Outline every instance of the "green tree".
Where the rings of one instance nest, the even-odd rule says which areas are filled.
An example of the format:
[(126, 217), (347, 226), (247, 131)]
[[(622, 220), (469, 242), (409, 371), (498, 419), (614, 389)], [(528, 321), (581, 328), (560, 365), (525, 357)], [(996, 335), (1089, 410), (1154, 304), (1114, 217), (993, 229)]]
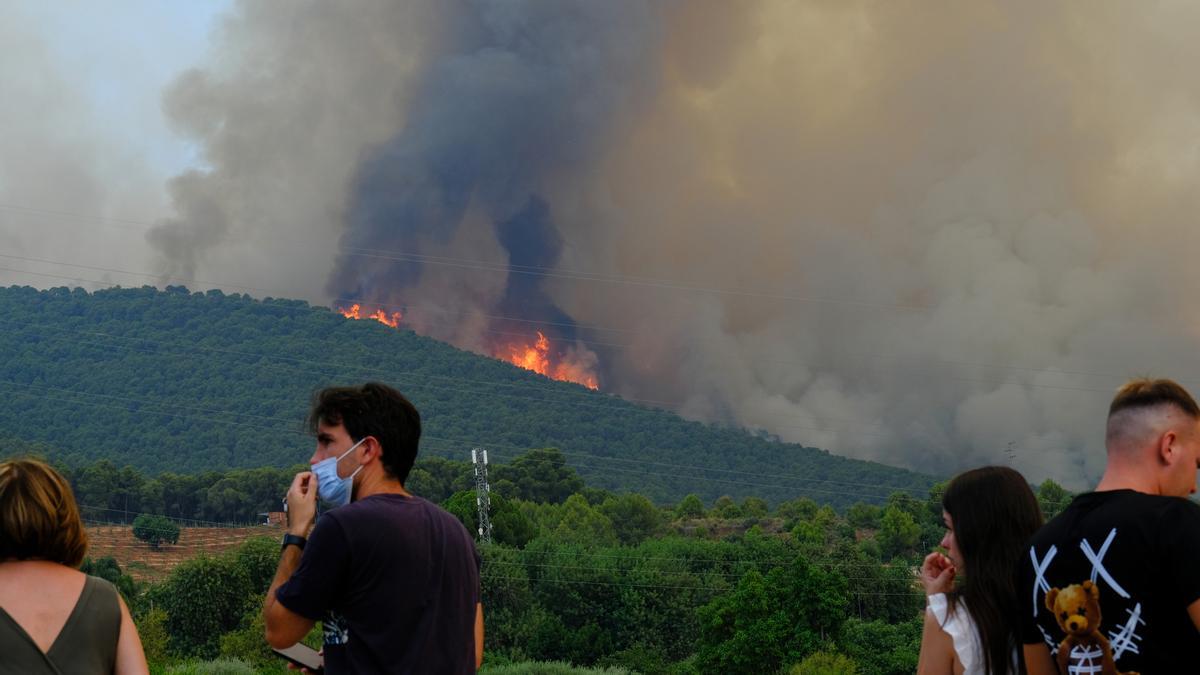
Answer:
[(856, 502), (847, 511), (847, 520), (853, 527), (861, 529), (877, 529), (880, 525), (880, 521), (882, 510), (879, 506), (872, 504), (868, 504), (861, 502)]
[(658, 508), (645, 497), (638, 494), (626, 493), (608, 498), (600, 505), (600, 510), (612, 523), (619, 542), (625, 545), (635, 545), (655, 534), (661, 525), (662, 516)]
[(163, 542), (173, 544), (177, 543), (180, 535), (180, 529), (179, 525), (165, 516), (150, 514), (139, 514), (134, 520), (132, 528), (133, 535), (138, 539), (149, 544), (151, 548), (158, 549)]
[(555, 541), (574, 543), (592, 546), (612, 545), (618, 543), (612, 520), (599, 510), (589, 505), (581, 495), (571, 495), (560, 507), (561, 518), (554, 532)]
[(123, 573), (116, 559), (110, 556), (97, 559), (85, 558), (80, 567), (81, 572), (104, 579), (112, 583), (125, 599), (127, 604), (131, 604), (138, 591), (137, 584), (131, 576)]
[(735, 501), (728, 495), (723, 495), (715, 500), (711, 512), (712, 517), (728, 519), (741, 518), (743, 515), (742, 511)]
[(863, 673), (874, 675), (909, 675), (915, 672), (919, 655), (922, 624), (922, 617), (918, 615), (908, 621), (898, 624), (889, 624), (883, 621), (864, 621), (854, 618), (847, 619), (842, 626), (837, 639), (837, 643), (841, 651), (854, 659)]
[(698, 518), (703, 517), (705, 509), (703, 503), (698, 495), (693, 493), (686, 496), (680, 501), (676, 509), (675, 514), (677, 518)]
[(911, 553), (915, 551), (921, 535), (921, 530), (910, 513), (890, 504), (883, 512), (879, 529), (877, 536), (883, 555), (887, 558)]
[(263, 599), (254, 591), (247, 571), (236, 564), (233, 556), (211, 557), (203, 554), (179, 564), (161, 585), (153, 588), (152, 597), (155, 607), (162, 609), (166, 615), (165, 626), (169, 635), (172, 651), (183, 656), (214, 658), (219, 652), (221, 635), (237, 628), (246, 612)]
[[(494, 493), (490, 497), (490, 508), (489, 513), (493, 530), (493, 541), (498, 544), (522, 547), (537, 535), (537, 525), (521, 511), (516, 503)], [(457, 492), (447, 500), (443, 507), (458, 518), (473, 537), (478, 538), (478, 507), (475, 490)]]
[(841, 575), (820, 569), (797, 557), (787, 566), (774, 568), (764, 576), (754, 569), (746, 573), (731, 594), (720, 596), (698, 610), (701, 626), (696, 655), (697, 664), (702, 672), (777, 672), (783, 664), (797, 662), (817, 649), (833, 635), (845, 617), (847, 581)]
[(167, 618), (166, 613), (160, 608), (153, 608), (141, 616), (134, 619), (145, 656), (152, 670), (157, 665), (165, 665), (170, 658), (169, 645), (169, 635), (165, 626)]
[(513, 460), (510, 464), (496, 466), (492, 473), (495, 479), (494, 491), (520, 499), (540, 503), (561, 503), (584, 488), (584, 482), (571, 467), (567, 466), (562, 452), (555, 447), (536, 450), (531, 450)]
[(798, 664), (794, 665), (788, 672), (788, 675), (858, 675), (858, 668), (854, 660), (841, 654), (819, 651), (810, 655)]
[(780, 517), (786, 520), (791, 521), (810, 518), (815, 514), (819, 507), (818, 503), (807, 497), (803, 497), (781, 502), (776, 509), (776, 514)]
[(1038, 486), (1036, 494), (1039, 504), (1044, 516), (1048, 520), (1066, 508), (1072, 498), (1072, 494), (1054, 481), (1048, 478)]
[(531, 649), (531, 642), (536, 636), (532, 634), (529, 619), (530, 613), (545, 612), (537, 604), (533, 595), (530, 578), (519, 551), (502, 545), (485, 546), (480, 549), (487, 581), (482, 584), (482, 602), (486, 609), (485, 654), (515, 653), (522, 659), (541, 652)]
[(442, 504), (445, 509), (460, 520), (473, 538), (478, 538), (478, 508), (475, 490), (463, 490), (454, 494)]
[(744, 516), (758, 518), (764, 517), (770, 512), (766, 501), (759, 497), (749, 496), (743, 499), (741, 506), (741, 511)]

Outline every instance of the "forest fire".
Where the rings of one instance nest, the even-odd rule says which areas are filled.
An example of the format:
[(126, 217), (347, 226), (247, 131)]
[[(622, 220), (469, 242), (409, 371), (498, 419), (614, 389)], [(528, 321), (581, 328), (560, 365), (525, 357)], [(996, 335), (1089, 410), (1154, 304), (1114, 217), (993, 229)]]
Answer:
[(577, 383), (594, 390), (598, 388), (598, 379), (590, 367), (584, 364), (574, 363), (570, 358), (563, 358), (553, 364), (550, 352), (550, 342), (542, 332), (538, 331), (536, 340), (531, 344), (514, 343), (497, 349), (493, 355), (496, 358), (507, 361), (517, 366), (557, 380)]
[[(492, 357), (556, 380), (576, 383), (594, 390), (599, 389), (599, 381), (595, 371), (593, 354), (590, 364), (587, 357), (580, 357), (574, 349), (568, 348), (565, 353), (552, 354), (550, 340), (538, 330), (536, 340), (531, 343), (512, 343), (492, 348)], [(402, 318), (402, 312), (398, 311), (389, 314), (380, 309), (367, 313), (359, 303), (335, 309), (346, 318), (355, 320), (372, 319), (394, 328), (398, 328)]]
[(381, 309), (377, 309), (371, 313), (364, 313), (360, 304), (355, 303), (348, 307), (344, 307), (337, 310), (346, 318), (355, 319), (373, 319), (396, 329), (402, 319), (402, 312), (398, 311), (388, 314)]

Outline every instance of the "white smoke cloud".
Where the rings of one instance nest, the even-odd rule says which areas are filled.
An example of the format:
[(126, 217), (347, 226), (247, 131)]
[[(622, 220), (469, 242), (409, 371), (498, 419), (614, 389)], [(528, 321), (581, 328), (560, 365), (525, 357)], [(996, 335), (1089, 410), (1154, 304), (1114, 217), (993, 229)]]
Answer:
[(44, 35), (32, 29), (36, 21), (14, 7), (0, 24), (0, 43), (9, 57), (0, 61), (0, 201), (0, 284), (74, 285), (95, 286), (90, 280), (114, 283), (112, 274), (96, 269), (65, 268), (39, 261), (71, 259), (95, 268), (117, 267), (118, 262), (141, 258), (143, 267), (148, 264), (150, 250), (141, 246), (137, 234), (125, 237), (136, 244), (132, 249), (113, 246), (111, 242), (132, 227), (126, 220), (142, 216), (156, 203), (158, 177), (146, 169), (143, 156), (106, 138), (103, 127), (91, 114), (91, 101), (80, 89), (64, 59), (49, 46)]

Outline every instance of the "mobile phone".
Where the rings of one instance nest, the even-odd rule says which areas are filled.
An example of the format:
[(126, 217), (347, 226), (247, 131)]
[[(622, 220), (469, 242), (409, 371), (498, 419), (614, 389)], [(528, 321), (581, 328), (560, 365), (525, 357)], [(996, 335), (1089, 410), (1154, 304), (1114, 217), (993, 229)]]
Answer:
[(323, 672), (323, 660), (317, 651), (301, 643), (298, 643), (283, 649), (273, 648), (274, 652), (283, 658), (298, 666), (304, 667), (313, 672), (318, 673)]

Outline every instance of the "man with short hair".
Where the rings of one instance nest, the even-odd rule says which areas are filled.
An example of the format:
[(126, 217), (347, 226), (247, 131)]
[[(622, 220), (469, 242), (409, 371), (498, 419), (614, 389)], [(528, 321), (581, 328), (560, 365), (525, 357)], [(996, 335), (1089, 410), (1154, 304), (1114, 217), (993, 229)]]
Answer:
[[(325, 635), (324, 666), (327, 673), (474, 673), (482, 661), (483, 625), (479, 575), (480, 557), (468, 532), (454, 516), (403, 488), (415, 460), (420, 433), (419, 412), (396, 390), (376, 382), (360, 386), (329, 388), (317, 393), (308, 421), (318, 440), (309, 471), (297, 473), (287, 494), (288, 525), (279, 566), (263, 607), (267, 641), (276, 649), (291, 646), (307, 634), (317, 620), (322, 620)], [(317, 497), (335, 506), (314, 523)]]
[(1107, 467), (1095, 491), (1077, 496), (1066, 509), (1035, 534), (1020, 569), (1017, 588), (1021, 601), (1021, 633), (1029, 675), (1134, 672), (1146, 674), (1194, 672), (1200, 648), (1200, 506), (1185, 498), (1196, 490), (1197, 470), (1200, 466), (1200, 407), (1185, 389), (1171, 380), (1136, 379), (1121, 387), (1110, 405), (1106, 431)]

